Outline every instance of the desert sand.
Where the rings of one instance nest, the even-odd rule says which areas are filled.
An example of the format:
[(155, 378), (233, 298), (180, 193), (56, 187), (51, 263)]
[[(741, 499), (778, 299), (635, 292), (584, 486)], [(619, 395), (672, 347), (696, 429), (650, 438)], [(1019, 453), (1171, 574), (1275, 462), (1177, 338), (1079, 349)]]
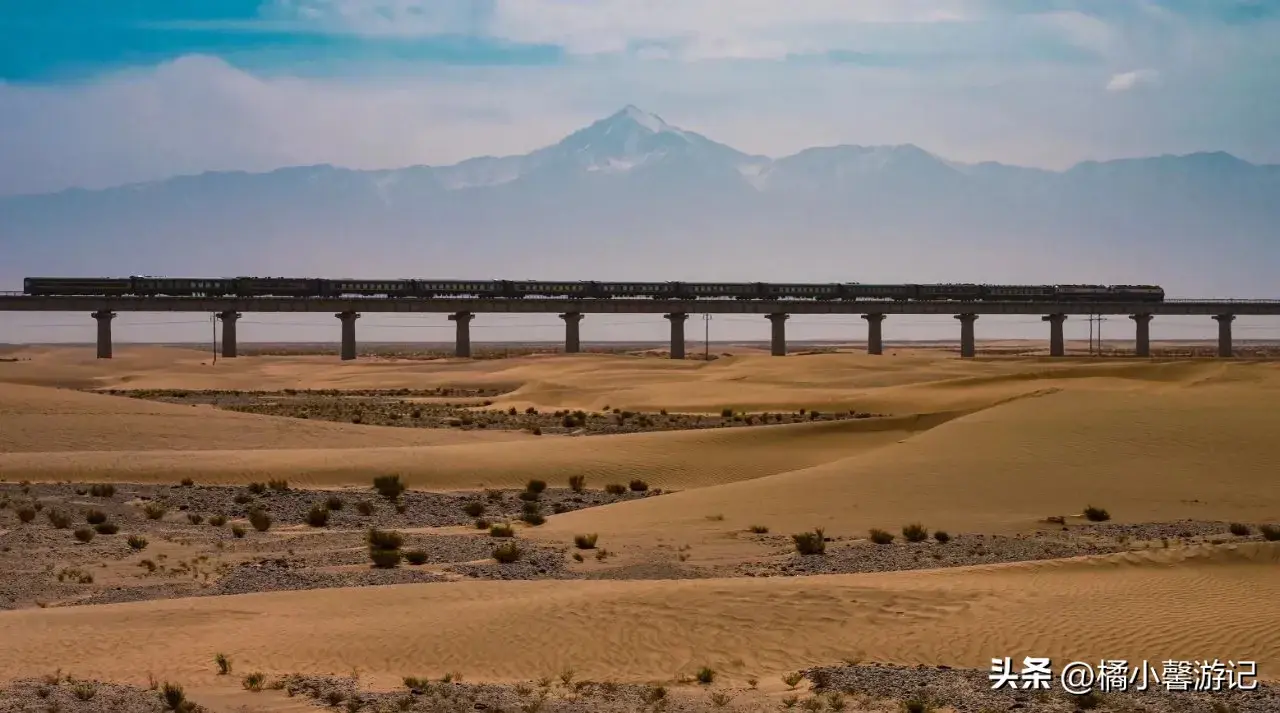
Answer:
[[(1106, 508), (1117, 525), (1184, 521), (1280, 523), (1279, 362), (1260, 360), (1002, 357), (962, 361), (944, 350), (902, 349), (888, 357), (843, 352), (775, 358), (748, 353), (703, 363), (625, 355), (535, 356), (493, 360), (366, 360), (348, 364), (326, 356), (249, 357), (209, 364), (206, 354), (173, 348), (120, 347), (114, 360), (93, 360), (88, 348), (41, 347), (14, 352), (23, 360), (0, 363), (0, 479), (45, 482), (175, 483), (182, 478), (232, 487), (279, 477), (304, 487), (367, 487), (374, 476), (397, 472), (412, 490), (441, 491), (519, 487), (533, 477), (559, 488), (577, 474), (592, 488), (641, 479), (664, 494), (551, 515), (543, 526), (520, 528), (517, 539), (534, 544), (570, 544), (575, 534), (596, 533), (612, 560), (571, 566), (595, 572), (662, 561), (721, 568), (771, 556), (752, 525), (786, 536), (820, 526), (834, 541), (863, 539), (870, 527), (895, 532), (911, 521), (957, 533), (1018, 536), (1043, 528), (1051, 515), (1074, 527), (1088, 504)], [(1270, 593), (1280, 582), (1280, 542), (1218, 540), (1064, 559), (891, 572), (778, 577), (435, 582), (0, 611), (0, 680), (33, 677), (60, 668), (80, 677), (139, 684), (151, 677), (183, 681), (215, 710), (277, 710), (263, 698), (246, 699), (211, 667), (213, 653), (227, 652), (241, 671), (346, 675), (356, 668), (369, 686), (395, 687), (403, 676), (460, 671), (473, 681), (528, 681), (572, 667), (584, 678), (625, 682), (672, 682), (706, 665), (720, 673), (716, 685), (775, 687), (784, 673), (849, 660), (986, 668), (993, 657), (1257, 660), (1260, 679), (1280, 680), (1280, 605)], [(503, 388), (490, 408), (667, 410), (671, 413), (865, 411), (888, 415), (869, 419), (591, 436), (536, 436), (514, 431), (396, 428), (263, 416), (90, 393), (90, 389), (420, 389), (440, 386)]]

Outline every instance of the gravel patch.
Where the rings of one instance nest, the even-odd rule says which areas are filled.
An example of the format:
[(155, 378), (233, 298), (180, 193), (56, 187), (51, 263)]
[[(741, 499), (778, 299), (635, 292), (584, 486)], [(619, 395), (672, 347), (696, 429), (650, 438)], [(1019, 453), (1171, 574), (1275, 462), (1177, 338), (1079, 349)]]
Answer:
[[(14, 681), (0, 688), (0, 713), (101, 713), (106, 710), (132, 713), (160, 713), (173, 710), (164, 704), (160, 692), (126, 685), (93, 681), (75, 681), (68, 677), (59, 677), (55, 680), (26, 679)], [(187, 713), (195, 713), (206, 710), (198, 705), (189, 704), (181, 710)]]
[(1052, 713), (1068, 713), (1092, 706), (1099, 710), (1122, 710), (1151, 713), (1274, 713), (1280, 710), (1280, 688), (1262, 683), (1253, 691), (1207, 692), (1170, 692), (1153, 685), (1143, 692), (1134, 690), (1097, 694), (1093, 701), (1066, 693), (1055, 680), (1049, 691), (992, 690), (987, 671), (942, 667), (909, 667), (873, 664), (810, 668), (800, 672), (814, 684), (815, 692), (839, 692), (851, 697), (850, 702), (880, 708), (887, 702), (924, 702), (933, 707), (949, 707), (960, 713), (1018, 710)]
[(1236, 536), (1229, 533), (1229, 523), (1189, 520), (1169, 523), (1076, 525), (1012, 536), (972, 534), (957, 534), (944, 544), (933, 539), (918, 543), (907, 543), (899, 536), (890, 544), (878, 545), (866, 540), (829, 539), (826, 552), (820, 555), (796, 554), (790, 536), (762, 536), (773, 547), (780, 559), (739, 565), (731, 570), (731, 574), (760, 577), (915, 570), (1065, 558), (1168, 547), (1177, 544), (1241, 542), (1262, 540), (1255, 527), (1248, 536)]

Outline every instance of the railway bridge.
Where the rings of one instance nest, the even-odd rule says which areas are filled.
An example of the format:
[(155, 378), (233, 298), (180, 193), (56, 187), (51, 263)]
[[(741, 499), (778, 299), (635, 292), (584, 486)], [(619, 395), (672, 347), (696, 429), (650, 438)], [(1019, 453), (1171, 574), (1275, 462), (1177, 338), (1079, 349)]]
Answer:
[(953, 315), (959, 324), (961, 357), (975, 357), (976, 324), (981, 315), (1040, 315), (1049, 327), (1050, 356), (1065, 356), (1064, 323), (1071, 315), (1128, 315), (1135, 328), (1135, 355), (1150, 356), (1150, 323), (1158, 316), (1204, 315), (1218, 323), (1218, 357), (1233, 356), (1232, 322), (1239, 315), (1280, 315), (1280, 300), (1208, 300), (1177, 299), (1158, 302), (1074, 301), (898, 301), (876, 300), (824, 301), (797, 299), (703, 299), (689, 300), (630, 298), (594, 299), (527, 298), (523, 299), (484, 298), (294, 297), (36, 296), (17, 293), (0, 293), (0, 311), (82, 312), (90, 314), (97, 323), (97, 357), (112, 357), (112, 321), (118, 312), (199, 312), (216, 314), (222, 325), (222, 357), (237, 357), (237, 320), (246, 312), (273, 313), (332, 312), (340, 325), (342, 360), (356, 359), (356, 323), (363, 313), (444, 313), (456, 326), (456, 356), (471, 356), (470, 323), (478, 316), (493, 313), (556, 313), (565, 322), (565, 352), (574, 353), (581, 351), (581, 324), (590, 314), (660, 314), (670, 322), (670, 355), (677, 360), (685, 357), (685, 322), (691, 314), (759, 314), (770, 322), (772, 355), (786, 355), (786, 322), (791, 314), (858, 314), (868, 322), (867, 352), (882, 354), (885, 322), (895, 315)]

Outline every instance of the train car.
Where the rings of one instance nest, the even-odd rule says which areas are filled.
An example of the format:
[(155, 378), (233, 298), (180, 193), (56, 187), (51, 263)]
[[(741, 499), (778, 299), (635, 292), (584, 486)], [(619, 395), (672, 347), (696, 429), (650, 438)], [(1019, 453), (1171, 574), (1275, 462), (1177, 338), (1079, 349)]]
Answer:
[(982, 299), (984, 289), (983, 285), (963, 283), (961, 284), (926, 284), (918, 285), (916, 299), (930, 301), (974, 301)]
[(141, 296), (175, 296), (179, 297), (202, 296), (225, 296), (238, 294), (240, 286), (238, 280), (233, 278), (185, 278), (142, 276), (136, 276), (131, 279), (133, 294)]
[(132, 293), (132, 284), (129, 278), (60, 278), (30, 277), (24, 279), (24, 294), (36, 296), (58, 295), (71, 296), (124, 296)]
[(427, 298), (438, 297), (496, 297), (513, 296), (506, 293), (507, 282), (491, 280), (485, 281), (449, 280), (427, 279), (429, 280), (413, 280), (412, 296)]
[(589, 283), (588, 296), (604, 298), (649, 298), (656, 299), (664, 296), (671, 292), (669, 284), (657, 282), (596, 282)]
[(840, 295), (840, 285), (835, 284), (764, 283), (762, 291), (767, 299), (807, 299), (821, 301), (838, 299)]
[(918, 295), (917, 285), (910, 285), (845, 283), (840, 289), (841, 298), (845, 300), (888, 300), (903, 301), (917, 299)]
[(1162, 302), (1165, 298), (1165, 292), (1162, 287), (1151, 285), (1113, 285), (1109, 287), (1114, 298), (1118, 301), (1153, 302)]
[(1061, 301), (1106, 301), (1112, 293), (1111, 293), (1106, 285), (1056, 285), (1055, 290), (1055, 299)]
[(1055, 286), (1050, 285), (985, 285), (982, 298), (986, 300), (1001, 301), (1040, 301), (1053, 300), (1056, 296)]
[(566, 297), (574, 299), (580, 299), (588, 296), (588, 283), (584, 282), (531, 281), (524, 281), (526, 295), (545, 297)]
[(752, 299), (758, 298), (762, 296), (761, 283), (683, 283), (683, 289), (690, 299), (712, 299), (719, 298)]
[(273, 296), (278, 297), (313, 297), (321, 295), (320, 285), (322, 281), (318, 279), (277, 277), (239, 277), (237, 281), (237, 295), (244, 297)]
[(334, 297), (349, 295), (386, 297), (395, 298), (412, 296), (414, 292), (413, 281), (404, 279), (396, 280), (366, 280), (349, 278), (347, 279), (327, 279), (319, 281), (319, 292), (321, 296)]

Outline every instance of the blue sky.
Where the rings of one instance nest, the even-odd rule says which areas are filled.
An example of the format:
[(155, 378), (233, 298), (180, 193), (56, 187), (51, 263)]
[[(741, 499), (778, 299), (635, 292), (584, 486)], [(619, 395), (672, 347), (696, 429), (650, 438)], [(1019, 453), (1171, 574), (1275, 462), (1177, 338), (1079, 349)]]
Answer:
[(630, 102), (743, 150), (779, 156), (811, 145), (914, 143), (951, 158), (1065, 167), (1079, 160), (1222, 149), (1253, 161), (1280, 163), (1280, 0), (242, 0), (43, 0), (8, 3), (0, 23), (0, 194), (105, 186), (207, 170), (266, 170), (286, 165), (329, 163), (364, 168), (452, 162), (475, 155), (527, 152)]

